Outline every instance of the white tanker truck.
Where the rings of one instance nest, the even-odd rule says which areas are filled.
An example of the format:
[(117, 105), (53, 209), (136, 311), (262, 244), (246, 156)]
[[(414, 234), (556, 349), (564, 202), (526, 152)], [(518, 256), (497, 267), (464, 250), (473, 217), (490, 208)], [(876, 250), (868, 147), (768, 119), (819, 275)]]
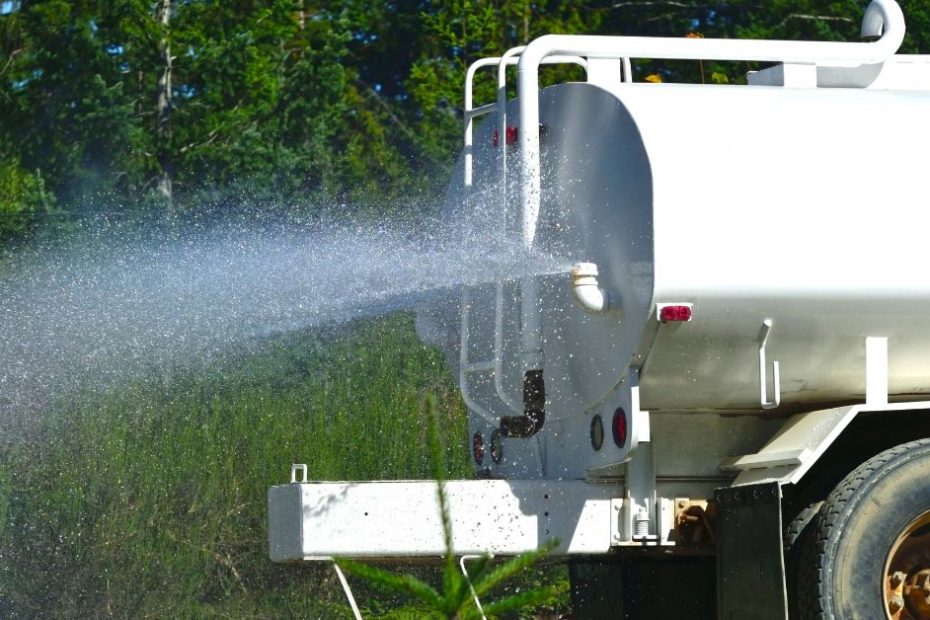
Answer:
[[(418, 333), (447, 353), (467, 406), (476, 480), (448, 482), (455, 554), (515, 554), (557, 538), (556, 556), (569, 558), (575, 617), (676, 618), (683, 603), (693, 617), (745, 618), (930, 619), (930, 271), (925, 244), (930, 234), (930, 57), (896, 56), (905, 31), (901, 9), (891, 0), (874, 0), (863, 17), (863, 42), (841, 43), (548, 35), (470, 67), (465, 88), (465, 147), (448, 197), (475, 226), (497, 226), (529, 250), (570, 258), (575, 266), (560, 273), (506, 279), (457, 291), (418, 312)], [(309, 483), (295, 471), (291, 482), (269, 490), (270, 556), (278, 563), (344, 556), (368, 558), (429, 557), (444, 552), (434, 484), (427, 482)], [(630, 58), (749, 60), (773, 65), (749, 75), (747, 86), (632, 83)], [(538, 88), (543, 63), (581, 64), (588, 81)], [(495, 103), (473, 106), (471, 81), (481, 67), (497, 68), (500, 96)], [(518, 64), (517, 99), (506, 101), (507, 66)]]

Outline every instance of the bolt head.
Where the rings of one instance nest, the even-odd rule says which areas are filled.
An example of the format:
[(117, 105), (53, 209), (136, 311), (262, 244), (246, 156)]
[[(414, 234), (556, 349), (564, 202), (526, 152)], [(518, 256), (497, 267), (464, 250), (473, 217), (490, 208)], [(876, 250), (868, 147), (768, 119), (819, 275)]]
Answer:
[(897, 588), (903, 583), (906, 578), (906, 574), (901, 571), (897, 571), (890, 576), (890, 584), (892, 588)]
[(889, 613), (894, 614), (898, 613), (904, 607), (904, 603), (903, 599), (900, 595), (896, 595), (888, 600), (888, 609)]

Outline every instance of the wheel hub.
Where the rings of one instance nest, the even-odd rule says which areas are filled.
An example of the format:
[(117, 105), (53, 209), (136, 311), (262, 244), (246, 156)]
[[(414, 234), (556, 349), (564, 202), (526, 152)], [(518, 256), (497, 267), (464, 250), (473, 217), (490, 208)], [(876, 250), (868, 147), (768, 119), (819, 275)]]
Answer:
[(890, 550), (886, 563), (884, 586), (884, 606), (889, 620), (930, 620), (930, 513), (926, 513), (914, 521), (904, 530)]

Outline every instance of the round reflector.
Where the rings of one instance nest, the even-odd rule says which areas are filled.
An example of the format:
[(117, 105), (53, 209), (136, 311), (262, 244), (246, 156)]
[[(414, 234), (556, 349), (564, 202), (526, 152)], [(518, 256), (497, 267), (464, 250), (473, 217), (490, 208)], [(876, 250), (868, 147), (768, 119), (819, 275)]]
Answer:
[(625, 446), (627, 438), (628, 429), (626, 415), (623, 408), (617, 408), (613, 416), (612, 423), (612, 429), (613, 439), (616, 445), (621, 448)]
[(491, 434), (490, 449), (491, 458), (495, 464), (499, 464), (501, 462), (503, 455), (502, 436), (499, 429), (495, 429)]
[(590, 427), (590, 438), (592, 447), (595, 451), (599, 451), (603, 445), (604, 433), (603, 422), (601, 417), (598, 413), (592, 419)]
[(472, 447), (473, 451), (473, 455), (475, 462), (478, 466), (482, 465), (484, 457), (484, 452), (485, 452), (483, 436), (480, 432), (475, 432), (473, 436)]

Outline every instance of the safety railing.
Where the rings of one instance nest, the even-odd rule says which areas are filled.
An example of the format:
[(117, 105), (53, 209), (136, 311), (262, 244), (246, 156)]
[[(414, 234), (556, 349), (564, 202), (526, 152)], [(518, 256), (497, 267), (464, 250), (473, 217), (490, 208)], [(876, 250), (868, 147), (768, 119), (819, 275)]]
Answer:
[[(497, 111), (498, 119), (499, 172), (496, 181), (503, 219), (507, 209), (507, 67), (518, 65), (517, 91), (519, 110), (519, 126), (515, 137), (520, 165), (520, 220), (522, 245), (529, 250), (533, 245), (540, 206), (539, 67), (545, 64), (579, 64), (590, 75), (602, 61), (620, 61), (621, 72), (617, 80), (632, 81), (631, 62), (632, 58), (776, 62), (809, 65), (850, 66), (884, 62), (893, 56), (902, 43), (905, 31), (904, 17), (895, 0), (874, 0), (866, 9), (862, 24), (862, 37), (871, 41), (861, 43), (681, 38), (549, 35), (538, 38), (528, 45), (512, 48), (499, 57), (484, 58), (473, 63), (467, 70), (464, 92), (464, 186), (466, 199), (470, 195), (474, 179), (474, 119)], [(493, 372), (495, 388), (499, 400), (510, 410), (520, 410), (520, 404), (506, 394), (502, 384), (503, 300), (503, 283), (498, 281), (495, 304), (494, 360), (473, 362), (468, 359), (470, 302), (467, 293), (463, 299), (460, 332), (460, 384), (470, 409), (491, 421), (495, 416), (470, 397), (469, 374), (477, 372)], [(538, 348), (538, 310), (532, 297), (535, 292), (535, 282), (522, 282), (524, 356), (532, 356)], [(497, 70), (497, 97), (495, 102), (475, 106), (473, 99), (475, 75), (479, 69), (495, 66)]]
[[(498, 173), (496, 183), (503, 226), (507, 208), (507, 116), (506, 112), (507, 96), (507, 69), (518, 64), (520, 55), (527, 47), (520, 46), (507, 50), (502, 56), (484, 58), (472, 63), (467, 70), (464, 93), (464, 178), (465, 198), (469, 196), (473, 184), (474, 170), (473, 136), (475, 118), (497, 112), (497, 132), (500, 149)], [(521, 412), (523, 403), (507, 394), (503, 384), (503, 328), (504, 282), (497, 281), (495, 295), (494, 348), (492, 360), (471, 361), (468, 357), (470, 337), (470, 297), (467, 291), (463, 294), (460, 328), (459, 383), (465, 401), (469, 409), (493, 424), (498, 418), (474, 398), (470, 385), (470, 377), (475, 373), (488, 372), (492, 374), (497, 399), (511, 412)], [(475, 75), (479, 69), (497, 66), (497, 91), (496, 101), (475, 107), (473, 98)], [(587, 62), (583, 57), (552, 55), (543, 60), (543, 64), (576, 64), (587, 70)], [(624, 76), (630, 76), (628, 62)]]
[(866, 9), (862, 24), (862, 36), (872, 42), (821, 42), (762, 40), (565, 35), (547, 35), (534, 40), (520, 53), (517, 90), (520, 120), (517, 141), (521, 163), (521, 223), (523, 245), (528, 248), (533, 245), (539, 211), (541, 190), (539, 128), (539, 66), (552, 57), (579, 56), (589, 62), (593, 59), (627, 59), (632, 58), (774, 62), (832, 66), (853, 66), (883, 63), (892, 57), (901, 45), (905, 32), (904, 15), (895, 0), (874, 0)]
[[(499, 112), (498, 130), (502, 146), (506, 139), (506, 107), (507, 85), (507, 68), (518, 64), (520, 55), (527, 46), (520, 46), (507, 50), (502, 56), (482, 58), (472, 63), (466, 73), (464, 93), (464, 174), (466, 192), (471, 188), (473, 179), (473, 126), (475, 119), (490, 113)], [(488, 67), (497, 67), (497, 96), (495, 101), (475, 107), (473, 102), (474, 80), (477, 71)], [(562, 56), (554, 55), (546, 58), (541, 64), (578, 64), (585, 69), (587, 64), (585, 59), (578, 56)]]

